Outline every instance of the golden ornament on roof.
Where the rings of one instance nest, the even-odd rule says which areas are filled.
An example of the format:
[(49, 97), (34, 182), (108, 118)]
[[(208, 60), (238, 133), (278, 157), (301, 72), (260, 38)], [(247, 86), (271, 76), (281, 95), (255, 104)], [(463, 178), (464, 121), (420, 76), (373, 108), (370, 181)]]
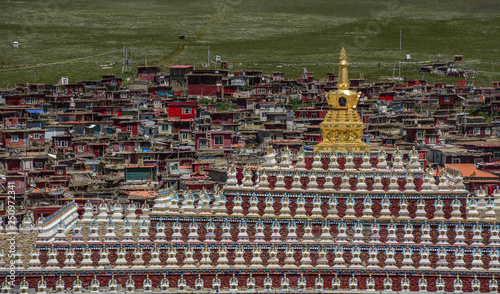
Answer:
[(348, 66), (346, 53), (343, 47), (340, 54), (339, 73), (337, 90), (327, 92), (326, 99), (330, 107), (324, 120), (320, 125), (322, 132), (323, 141), (314, 147), (314, 151), (325, 152), (363, 152), (370, 149), (362, 140), (364, 125), (360, 119), (356, 109), (361, 93), (349, 89)]

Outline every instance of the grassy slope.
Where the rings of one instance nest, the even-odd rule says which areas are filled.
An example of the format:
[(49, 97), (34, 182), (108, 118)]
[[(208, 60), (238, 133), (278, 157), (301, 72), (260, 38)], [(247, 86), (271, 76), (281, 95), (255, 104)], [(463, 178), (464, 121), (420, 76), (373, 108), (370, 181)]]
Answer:
[[(441, 59), (451, 59), (456, 54), (463, 54), (466, 61), (458, 66), (478, 68), (479, 74), (475, 84), (489, 84), (494, 80), (500, 80), (499, 42), (494, 33), (500, 28), (500, 14), (495, 5), (497, 0), (460, 1), (456, 0), (434, 1), (430, 0), (410, 1), (402, 0), (378, 1), (372, 0), (350, 1), (314, 0), (314, 6), (307, 1), (249, 0), (208, 0), (186, 1), (174, 0), (118, 1), (74, 0), (10, 1), (0, 0), (0, 11), (4, 12), (0, 27), (0, 60), (5, 66), (0, 72), (0, 87), (4, 87), (7, 80), (12, 83), (34, 82), (33, 69), (22, 66), (64, 61), (119, 50), (124, 46), (134, 46), (134, 65), (144, 64), (144, 53), (148, 55), (148, 63), (164, 66), (185, 63), (199, 65), (207, 61), (207, 45), (213, 55), (220, 54), (237, 69), (261, 69), (266, 72), (283, 71), (289, 76), (297, 76), (306, 68), (318, 77), (324, 77), (326, 73), (336, 70), (340, 48), (345, 47), (352, 63), (357, 63), (357, 67), (351, 69), (352, 77), (362, 74), (369, 79), (392, 75), (392, 61), (403, 59), (405, 54), (411, 54), (413, 62)], [(97, 79), (102, 74), (121, 74), (121, 53), (116, 52), (92, 58), (37, 68), (38, 82), (54, 83), (60, 75), (69, 75), (71, 82), (84, 79)], [(405, 64), (402, 69), (402, 76), (419, 79), (418, 64)], [(168, 58), (179, 46), (189, 42), (189, 46), (174, 58)], [(399, 29), (403, 29), (403, 50), (399, 51)], [(11, 45), (14, 40), (19, 41), (22, 48), (13, 49)], [(116, 63), (111, 69), (103, 69), (100, 64)], [(425, 76), (432, 81), (445, 80), (441, 77)], [(178, 40), (180, 34), (186, 35), (186, 40)], [(457, 80), (447, 78), (451, 83)]]

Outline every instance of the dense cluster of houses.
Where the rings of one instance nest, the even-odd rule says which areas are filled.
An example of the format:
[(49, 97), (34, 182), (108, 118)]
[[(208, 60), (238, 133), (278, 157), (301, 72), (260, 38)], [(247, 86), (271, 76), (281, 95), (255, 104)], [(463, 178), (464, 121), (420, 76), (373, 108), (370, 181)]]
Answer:
[[(1, 177), (0, 214), (5, 213), (8, 187), (13, 187), (17, 199), (26, 209), (35, 208), (35, 216), (53, 212), (70, 199), (82, 203), (88, 198), (110, 199), (140, 205), (155, 198), (158, 192), (167, 189), (212, 190), (226, 179), (226, 171), (230, 163), (258, 166), (266, 149), (273, 148), (279, 154), (285, 147), (295, 153), (302, 148), (309, 149), (322, 140), (319, 126), (329, 109), (324, 97), (328, 91), (336, 89), (338, 75), (328, 74), (326, 78), (318, 79), (307, 71), (298, 79), (285, 78), (285, 74), (278, 72), (268, 75), (258, 71), (230, 72), (224, 69), (200, 70), (190, 65), (177, 65), (165, 71), (155, 66), (139, 66), (135, 82), (124, 85), (122, 78), (104, 75), (100, 81), (82, 81), (71, 83), (64, 77), (56, 85), (27, 84), (0, 91), (0, 169)], [(412, 80), (403, 82), (368, 82), (363, 79), (351, 79), (350, 88), (363, 93), (357, 109), (366, 127), (363, 139), (375, 153), (383, 148), (389, 157), (398, 147), (406, 156), (413, 147), (418, 151), (422, 166), (448, 167), (462, 172), (467, 187), (472, 191), (482, 188), (491, 189), (500, 183), (500, 141), (497, 137), (497, 116), (500, 109), (500, 82), (485, 88), (476, 88), (466, 81), (460, 81), (457, 85), (441, 83), (430, 85), (424, 80)]]

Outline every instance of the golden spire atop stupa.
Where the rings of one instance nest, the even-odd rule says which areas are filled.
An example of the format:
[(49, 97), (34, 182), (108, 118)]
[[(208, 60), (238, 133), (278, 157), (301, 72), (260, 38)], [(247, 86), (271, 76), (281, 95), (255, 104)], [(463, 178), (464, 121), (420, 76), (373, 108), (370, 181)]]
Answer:
[(344, 48), (342, 48), (339, 59), (340, 59), (339, 67), (338, 88), (339, 89), (347, 89), (348, 91), (349, 87), (350, 83), (349, 84), (347, 65), (348, 67), (346, 52)]
[(343, 47), (340, 54), (338, 85), (337, 90), (327, 92), (326, 99), (330, 108), (324, 120), (320, 125), (322, 132), (323, 141), (314, 147), (314, 151), (325, 152), (363, 152), (370, 149), (362, 140), (364, 125), (361, 121), (357, 112), (356, 107), (360, 97), (361, 93), (349, 90), (348, 66), (346, 52)]

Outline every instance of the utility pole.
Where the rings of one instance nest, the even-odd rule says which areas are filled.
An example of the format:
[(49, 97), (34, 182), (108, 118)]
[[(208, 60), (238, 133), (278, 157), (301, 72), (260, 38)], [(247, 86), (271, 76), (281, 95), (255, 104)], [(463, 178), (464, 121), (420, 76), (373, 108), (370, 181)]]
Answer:
[(127, 70), (129, 61), (127, 56), (128, 54), (128, 49), (127, 51), (126, 47), (124, 47), (125, 55), (125, 71)]
[(399, 67), (398, 80), (400, 80), (401, 66), (401, 62), (399, 59)]
[(140, 98), (137, 98), (137, 120), (140, 120), (140, 108), (141, 104), (140, 103)]
[(125, 46), (123, 46), (122, 53), (122, 74), (124, 73), (125, 57)]
[(23, 165), (24, 183), (23, 199), (23, 203), (22, 204), (27, 214), (28, 211), (26, 205), (26, 194), (27, 178), (27, 174), (26, 165), (25, 167), (26, 162), (24, 161), (23, 160)]
[(392, 81), (394, 81), (395, 71), (395, 60), (393, 63), (393, 68)]
[(462, 103), (462, 110), (464, 121), (464, 137), (468, 136), (467, 135), (467, 119), (465, 109), (465, 105), (463, 101)]
[(131, 45), (130, 50), (130, 59), (129, 63), (130, 67), (128, 68), (130, 68), (129, 72), (131, 72), (132, 68), (132, 54), (133, 48)]
[(207, 68), (211, 67), (210, 66), (210, 48), (208, 45), (207, 63)]
[(400, 52), (402, 49), (402, 31), (400, 28), (400, 40), (399, 44), (400, 42), (399, 47)]
[(180, 135), (180, 129), (178, 132), (178, 138), (177, 142), (178, 140), (177, 149), (177, 154), (178, 164), (180, 167), (180, 162), (179, 164), (180, 158), (180, 142), (181, 144)]

